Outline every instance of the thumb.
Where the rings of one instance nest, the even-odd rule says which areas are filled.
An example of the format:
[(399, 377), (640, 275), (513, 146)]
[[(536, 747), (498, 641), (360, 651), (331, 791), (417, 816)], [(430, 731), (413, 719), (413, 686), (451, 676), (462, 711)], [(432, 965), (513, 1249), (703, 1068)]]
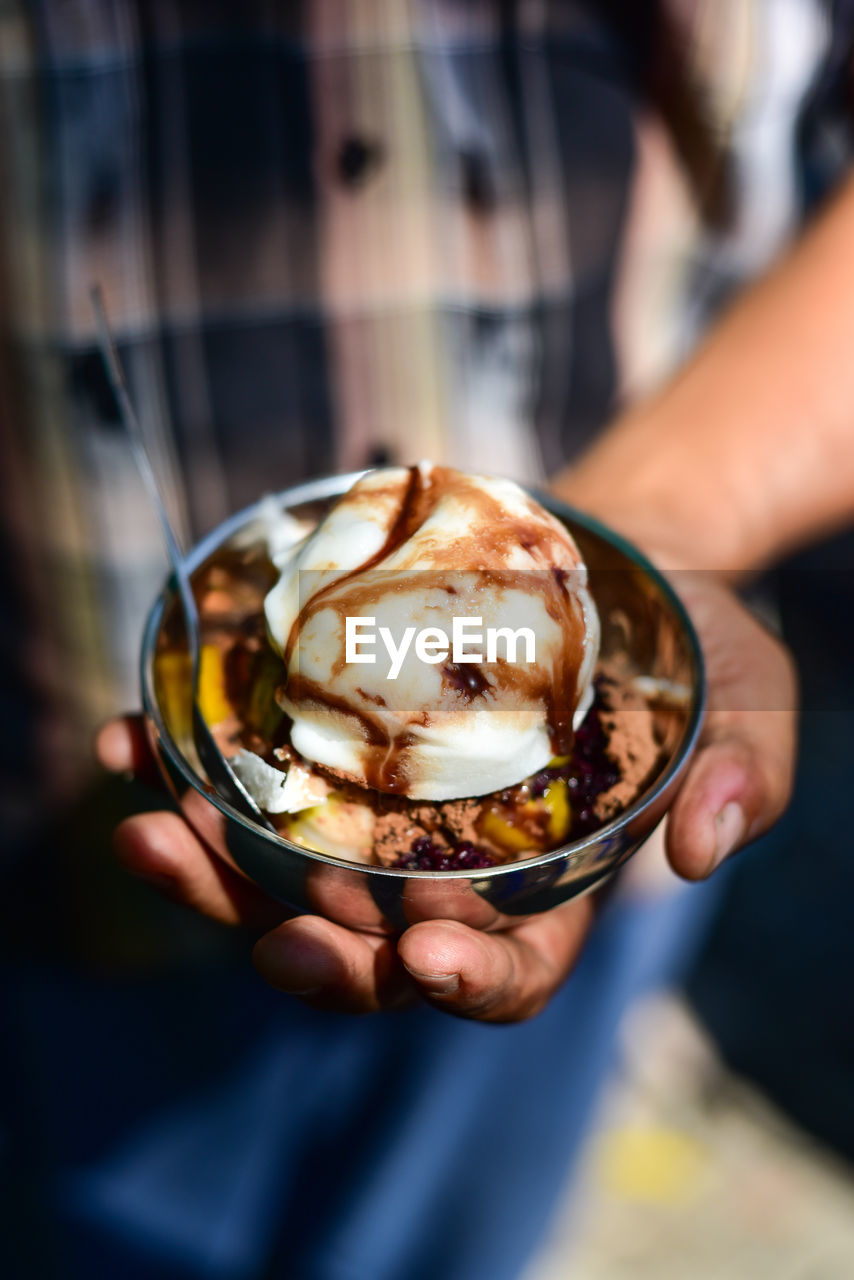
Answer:
[(731, 853), (769, 829), (783, 813), (791, 793), (796, 751), (796, 677), (788, 651), (724, 588), (717, 586), (689, 604), (701, 637), (706, 658), (709, 692), (708, 711), (699, 749), (669, 816), (666, 850), (676, 873), (694, 881), (709, 875)]
[(667, 829), (667, 854), (675, 871), (691, 881), (710, 875), (730, 854), (768, 830), (782, 814), (789, 799), (794, 753), (793, 715), (782, 711), (757, 711), (745, 716), (742, 722), (715, 733), (697, 755), (685, 784), (670, 812)]

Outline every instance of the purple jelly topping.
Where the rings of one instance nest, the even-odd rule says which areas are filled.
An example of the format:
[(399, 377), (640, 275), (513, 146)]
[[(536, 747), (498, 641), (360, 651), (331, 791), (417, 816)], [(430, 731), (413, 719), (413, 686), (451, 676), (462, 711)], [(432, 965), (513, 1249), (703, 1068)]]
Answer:
[(604, 709), (601, 681), (597, 681), (594, 701), (586, 717), (576, 732), (571, 756), (567, 763), (540, 771), (532, 779), (530, 783), (532, 797), (541, 797), (553, 781), (559, 778), (565, 779), (569, 788), (572, 819), (570, 838), (574, 840), (595, 830), (601, 823), (595, 812), (595, 803), (599, 795), (609, 790), (620, 781), (620, 773), (607, 751), (607, 738), (601, 722), (601, 713)]
[(393, 864), (395, 868), (429, 871), (477, 870), (495, 865), (495, 861), (488, 853), (467, 841), (460, 841), (449, 847), (438, 844), (425, 835), (413, 841), (410, 851), (401, 855)]

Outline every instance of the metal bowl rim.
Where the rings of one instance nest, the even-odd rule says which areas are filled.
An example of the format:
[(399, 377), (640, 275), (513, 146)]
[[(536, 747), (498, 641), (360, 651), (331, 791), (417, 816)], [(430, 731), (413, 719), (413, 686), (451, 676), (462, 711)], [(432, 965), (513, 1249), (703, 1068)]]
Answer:
[[(680, 621), (690, 654), (693, 678), (693, 704), (680, 746), (651, 788), (615, 818), (582, 839), (540, 855), (473, 871), (464, 869), (441, 872), (385, 867), (338, 858), (303, 847), (252, 822), (215, 792), (210, 791), (177, 747), (160, 713), (153, 686), (153, 658), (160, 624), (173, 581), (169, 574), (145, 621), (140, 663), (140, 676), (143, 712), (154, 724), (160, 742), (173, 765), (190, 785), (229, 819), (275, 847), (282, 847), (312, 861), (350, 871), (401, 879), (421, 879), (485, 881), (537, 867), (546, 867), (611, 838), (648, 810), (686, 767), (696, 745), (704, 717), (707, 692), (704, 661), (699, 640), (686, 608), (664, 575), (632, 543), (591, 516), (542, 491), (530, 488), (529, 493), (554, 513), (567, 518), (621, 552), (653, 581)], [(193, 572), (216, 548), (240, 531), (268, 501), (287, 503), (288, 508), (342, 494), (367, 471), (362, 470), (303, 482), (294, 487), (266, 495), (231, 515), (202, 538), (184, 558), (188, 571)]]

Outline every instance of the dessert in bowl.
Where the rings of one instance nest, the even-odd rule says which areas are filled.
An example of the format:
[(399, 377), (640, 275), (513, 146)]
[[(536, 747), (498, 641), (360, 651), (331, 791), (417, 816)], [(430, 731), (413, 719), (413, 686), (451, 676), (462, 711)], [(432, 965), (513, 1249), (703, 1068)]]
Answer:
[(682, 606), (664, 579), (622, 539), (548, 497), (531, 495), (511, 482), (421, 464), (311, 482), (257, 504), (217, 529), (187, 558), (202, 618), (201, 709), (241, 781), (277, 828), (268, 832), (233, 809), (206, 781), (191, 746), (189, 668), (180, 613), (168, 589), (157, 600), (146, 625), (142, 666), (143, 704), (154, 751), (189, 821), (227, 860), (283, 902), (363, 929), (398, 929), (415, 920), (442, 916), (488, 928), (548, 908), (598, 883), (637, 848), (671, 803), (699, 730), (704, 702), (700, 645)]

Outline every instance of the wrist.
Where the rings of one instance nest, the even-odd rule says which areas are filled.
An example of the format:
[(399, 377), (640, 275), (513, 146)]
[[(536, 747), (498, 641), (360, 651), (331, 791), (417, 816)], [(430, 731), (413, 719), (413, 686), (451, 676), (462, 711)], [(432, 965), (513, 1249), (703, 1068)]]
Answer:
[(662, 569), (701, 569), (731, 580), (756, 567), (761, 561), (751, 494), (737, 491), (736, 477), (726, 477), (708, 460), (694, 457), (679, 441), (676, 433), (665, 433), (659, 420), (649, 424), (638, 414), (615, 425), (604, 438), (576, 463), (556, 474), (550, 486), (559, 498), (595, 517), (630, 540)]

